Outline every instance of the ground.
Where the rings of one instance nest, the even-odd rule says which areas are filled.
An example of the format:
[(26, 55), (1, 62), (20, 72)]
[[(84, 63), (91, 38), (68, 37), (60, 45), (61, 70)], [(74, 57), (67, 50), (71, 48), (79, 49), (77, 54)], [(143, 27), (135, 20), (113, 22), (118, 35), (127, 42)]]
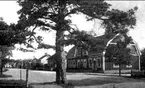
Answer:
[[(29, 75), (28, 84), (33, 88), (145, 88), (145, 79), (143, 78), (131, 78), (130, 76), (126, 75), (120, 77), (117, 75), (97, 73), (67, 73), (67, 78), (69, 83), (68, 84), (64, 86), (65, 85), (57, 85), (54, 83), (53, 83), (55, 80), (55, 72), (49, 71), (43, 71), (29, 70)], [(1, 81), (5, 80), (9, 81), (8, 80), (12, 82), (13, 80), (18, 81), (23, 85), (25, 84), (26, 74), (26, 70), (24, 69), (10, 69), (6, 72), (4, 72), (5, 77), (0, 77), (0, 84), (1, 82)]]

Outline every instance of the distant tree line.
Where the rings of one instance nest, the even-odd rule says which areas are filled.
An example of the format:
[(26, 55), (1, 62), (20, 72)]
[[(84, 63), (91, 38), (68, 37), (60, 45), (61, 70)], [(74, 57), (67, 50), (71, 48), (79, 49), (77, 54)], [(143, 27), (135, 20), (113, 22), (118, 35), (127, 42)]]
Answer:
[(42, 63), (35, 58), (33, 59), (17, 60), (9, 59), (8, 59), (7, 63), (9, 63), (13, 69), (14, 68), (26, 69), (37, 70), (50, 70), (50, 68), (47, 63), (45, 64)]

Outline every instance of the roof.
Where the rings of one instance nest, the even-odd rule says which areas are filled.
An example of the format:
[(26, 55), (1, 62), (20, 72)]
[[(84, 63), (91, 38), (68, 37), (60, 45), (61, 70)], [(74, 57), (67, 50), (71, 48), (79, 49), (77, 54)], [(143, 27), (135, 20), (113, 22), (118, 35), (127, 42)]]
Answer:
[(75, 46), (71, 48), (68, 53), (66, 57), (67, 59), (72, 58), (74, 58), (76, 50), (75, 52), (76, 48), (76, 46)]
[[(137, 44), (133, 39), (127, 46), (127, 49), (128, 47), (131, 51), (130, 52), (131, 55), (135, 56), (139, 56), (140, 55), (140, 51)], [(117, 35), (111, 42), (112, 43), (107, 46), (109, 46), (113, 44), (114, 46), (116, 42), (120, 40), (123, 40), (124, 42), (125, 37), (121, 34)]]
[[(115, 34), (112, 34), (109, 36), (104, 35), (96, 37), (89, 36), (88, 39), (92, 41), (94, 41), (95, 47), (92, 48), (94, 49), (89, 49), (91, 50), (87, 53), (90, 55), (94, 55), (98, 54), (100, 55), (103, 51), (105, 49), (106, 45), (110, 39), (114, 37)], [(72, 47), (69, 51), (67, 55), (67, 59), (76, 58), (77, 48), (75, 45), (74, 47)], [(94, 53), (95, 53), (96, 54), (94, 54)]]
[[(119, 34), (111, 34), (108, 36), (104, 35), (96, 37), (93, 37), (91, 36), (87, 38), (95, 42), (95, 47), (92, 47), (94, 48), (89, 50), (91, 51), (88, 51), (88, 55), (91, 56), (95, 56), (93, 55), (99, 56), (103, 54), (103, 52), (110, 44), (110, 43), (114, 44), (113, 43), (115, 44), (118, 40), (123, 39), (124, 39), (124, 36), (122, 34), (118, 33)], [(74, 47), (70, 49), (67, 55), (67, 59), (76, 58), (77, 56), (76, 57), (77, 53), (76, 55), (77, 51), (77, 47), (75, 45)], [(130, 45), (130, 48), (133, 50), (131, 52), (135, 54), (133, 55), (139, 55), (140, 53), (139, 49), (136, 42), (133, 41), (130, 43), (135, 45)]]
[(37, 59), (40, 60), (46, 57), (50, 57), (50, 55), (46, 53), (44, 55)]
[(56, 54), (54, 54), (48, 58), (46, 59), (49, 60), (54, 60), (56, 56)]
[[(55, 60), (56, 56), (56, 53), (54, 54), (48, 58), (46, 59), (49, 60)], [(65, 50), (63, 54), (64, 58), (67, 56), (67, 52)]]

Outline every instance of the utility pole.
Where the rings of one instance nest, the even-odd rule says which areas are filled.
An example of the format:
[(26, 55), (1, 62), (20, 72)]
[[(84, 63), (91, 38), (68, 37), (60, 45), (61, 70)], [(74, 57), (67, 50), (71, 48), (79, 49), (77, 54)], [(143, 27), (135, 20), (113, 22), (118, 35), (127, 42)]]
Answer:
[(29, 75), (28, 77), (29, 72), (28, 67), (29, 69), (29, 62), (26, 62), (27, 66), (26, 67), (26, 87), (28, 88), (29, 87), (28, 84), (28, 79)]
[(28, 67), (26, 70), (26, 84), (27, 88), (28, 88)]

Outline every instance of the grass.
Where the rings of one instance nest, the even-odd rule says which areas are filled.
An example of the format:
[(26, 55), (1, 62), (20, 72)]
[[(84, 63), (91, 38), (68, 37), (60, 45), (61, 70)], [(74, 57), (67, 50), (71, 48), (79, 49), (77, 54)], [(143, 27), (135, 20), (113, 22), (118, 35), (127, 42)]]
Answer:
[[(30, 87), (35, 88), (145, 88), (145, 79), (143, 78), (133, 78), (126, 76), (119, 77), (118, 74), (114, 75), (115, 74), (111, 75), (99, 73), (67, 73), (67, 78), (69, 83), (66, 85), (58, 85), (54, 83), (55, 79), (55, 72), (39, 71), (29, 71), (29, 78), (28, 82)], [(20, 70), (16, 69), (13, 69), (6, 72), (5, 71), (5, 75), (7, 75), (10, 77), (0, 78), (0, 80), (11, 80), (11, 81), (15, 79), (18, 83), (18, 80), (20, 80)], [(22, 78), (22, 83), (25, 82), (25, 70), (22, 70), (22, 75), (21, 80)], [(10, 76), (11, 75), (13, 76)]]

